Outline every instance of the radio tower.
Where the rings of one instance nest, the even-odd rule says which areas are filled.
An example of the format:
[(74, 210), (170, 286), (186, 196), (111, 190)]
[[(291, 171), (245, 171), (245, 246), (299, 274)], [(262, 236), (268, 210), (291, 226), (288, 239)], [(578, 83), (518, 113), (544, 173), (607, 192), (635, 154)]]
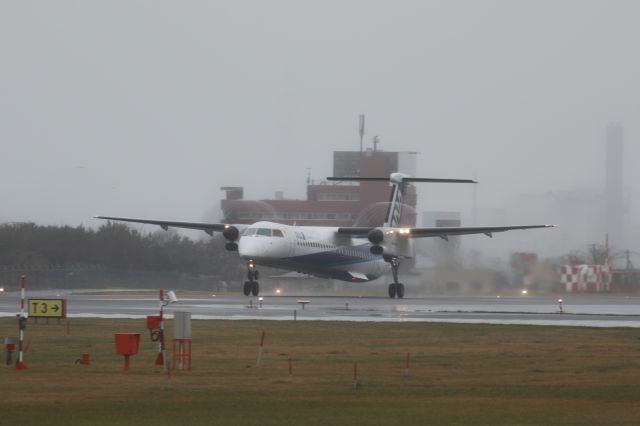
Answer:
[(360, 145), (360, 151), (362, 154), (363, 148), (363, 140), (365, 132), (365, 115), (360, 113), (359, 118), (359, 125)]

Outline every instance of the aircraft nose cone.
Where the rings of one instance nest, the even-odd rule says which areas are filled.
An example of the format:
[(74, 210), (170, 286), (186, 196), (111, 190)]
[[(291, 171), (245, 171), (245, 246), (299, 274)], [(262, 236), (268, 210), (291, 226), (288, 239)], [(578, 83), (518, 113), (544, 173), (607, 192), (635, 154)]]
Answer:
[(248, 258), (258, 258), (264, 256), (264, 248), (260, 241), (257, 241), (257, 238), (245, 237), (247, 238), (241, 238), (238, 245), (238, 252), (241, 257)]
[(286, 257), (288, 247), (284, 238), (254, 237), (249, 236), (240, 239), (238, 246), (238, 252), (241, 257), (246, 258), (265, 258), (274, 259)]

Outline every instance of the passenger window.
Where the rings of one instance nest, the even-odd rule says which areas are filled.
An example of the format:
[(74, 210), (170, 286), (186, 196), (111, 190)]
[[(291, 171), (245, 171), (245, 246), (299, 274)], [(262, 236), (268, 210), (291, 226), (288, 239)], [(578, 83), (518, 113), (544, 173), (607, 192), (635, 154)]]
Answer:
[(283, 238), (284, 236), (281, 230), (277, 229), (273, 229), (272, 232), (274, 237), (281, 237)]

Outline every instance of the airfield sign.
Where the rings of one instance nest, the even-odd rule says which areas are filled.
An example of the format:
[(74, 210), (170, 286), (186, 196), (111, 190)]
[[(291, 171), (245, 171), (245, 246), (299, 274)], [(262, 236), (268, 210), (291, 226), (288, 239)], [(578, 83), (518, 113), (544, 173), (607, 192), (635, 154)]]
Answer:
[(66, 318), (66, 299), (28, 299), (28, 317), (45, 318)]

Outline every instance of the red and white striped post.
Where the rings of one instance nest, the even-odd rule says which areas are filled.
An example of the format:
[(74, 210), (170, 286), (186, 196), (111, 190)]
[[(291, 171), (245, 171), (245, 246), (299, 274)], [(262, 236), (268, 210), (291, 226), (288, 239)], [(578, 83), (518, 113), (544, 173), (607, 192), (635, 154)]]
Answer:
[(26, 368), (24, 361), (24, 330), (26, 327), (26, 318), (24, 314), (25, 300), (25, 296), (26, 278), (23, 274), (20, 279), (21, 297), (20, 309), (20, 313), (18, 316), (19, 340), (19, 356), (16, 365), (16, 370), (22, 370)]
[(164, 300), (164, 290), (160, 288), (159, 293), (159, 298), (160, 328), (159, 351), (154, 365), (162, 365), (166, 371), (167, 366), (165, 362), (166, 357), (165, 354), (164, 324), (163, 310), (165, 301)]

